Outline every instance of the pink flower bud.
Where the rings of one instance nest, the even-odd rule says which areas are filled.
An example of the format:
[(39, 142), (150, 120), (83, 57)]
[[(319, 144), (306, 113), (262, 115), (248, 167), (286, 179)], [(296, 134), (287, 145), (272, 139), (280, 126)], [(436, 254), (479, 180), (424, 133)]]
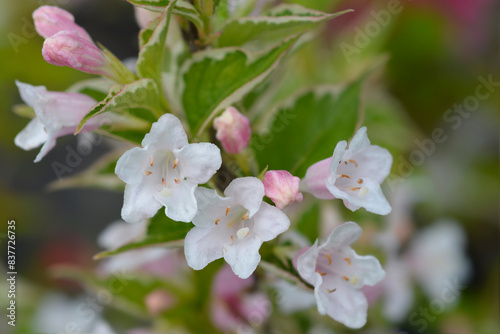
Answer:
[(46, 39), (43, 46), (42, 53), (45, 60), (49, 63), (58, 66), (68, 66), (84, 72), (106, 76), (112, 76), (111, 72), (107, 69), (108, 63), (103, 52), (91, 41), (83, 37), (75, 31), (64, 30), (57, 33)]
[(91, 38), (85, 30), (74, 22), (74, 18), (72, 14), (60, 8), (52, 6), (42, 6), (33, 12), (33, 16), (35, 28), (39, 35), (45, 38), (48, 38), (61, 31), (66, 30), (75, 31), (82, 37), (91, 41)]
[(296, 202), (301, 202), (303, 199), (303, 195), (299, 190), (300, 178), (292, 175), (287, 171), (283, 170), (274, 170), (266, 172), (263, 181), (265, 189), (265, 195), (271, 199), (278, 209), (282, 209), (291, 203)]
[(239, 153), (246, 148), (249, 142), (251, 134), (251, 131), (248, 118), (243, 115), (234, 107), (228, 107), (222, 114), (222, 115), (214, 119), (213, 126), (217, 130), (216, 137), (221, 143), (225, 151), (231, 154), (235, 154)]

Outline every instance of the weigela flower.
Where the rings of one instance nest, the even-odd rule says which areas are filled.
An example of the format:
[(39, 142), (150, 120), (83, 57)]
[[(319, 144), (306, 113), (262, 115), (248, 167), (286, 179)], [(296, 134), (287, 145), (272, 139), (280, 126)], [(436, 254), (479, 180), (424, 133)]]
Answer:
[[(42, 149), (36, 157), (34, 162), (38, 162), (55, 146), (57, 137), (73, 134), (82, 119), (93, 106), (95, 105), (96, 101), (87, 95), (76, 93), (53, 92), (49, 91), (43, 86), (33, 86), (22, 82), (16, 81), (22, 100), (28, 105), (34, 109), (36, 117), (30, 121), (26, 127), (15, 137), (15, 144), (19, 147), (25, 150), (30, 150), (43, 144)], [(99, 117), (98, 117), (86, 123), (83, 131), (90, 131), (98, 127)]]
[(269, 297), (265, 293), (251, 291), (255, 284), (255, 278), (253, 275), (246, 279), (241, 279), (234, 274), (229, 266), (225, 265), (215, 276), (212, 288), (213, 300), (212, 298), (211, 317), (213, 322), (216, 327), (222, 331), (226, 332), (249, 333), (253, 333), (250, 323), (253, 325), (258, 325), (263, 323), (269, 317), (271, 308)]
[(57, 33), (64, 30), (75, 31), (82, 37), (92, 42), (92, 40), (88, 33), (80, 26), (74, 22), (74, 18), (72, 14), (58, 7), (52, 6), (41, 6), (33, 12), (33, 17), (36, 31), (41, 37), (48, 38)]
[(181, 123), (176, 117), (170, 114), (164, 114), (152, 127), (150, 133), (146, 135), (142, 142), (142, 148), (137, 147), (128, 151), (118, 160), (115, 172), (126, 184), (122, 213), (122, 217), (126, 222), (135, 223), (140, 222), (155, 215), (160, 208), (165, 205), (165, 214), (174, 221), (191, 222), (197, 211), (197, 201), (194, 194), (197, 185), (208, 182), (222, 164), (220, 151), (214, 144), (208, 143), (189, 144), (187, 136)]
[(392, 157), (388, 150), (375, 145), (371, 145), (366, 133), (366, 127), (362, 127), (356, 134), (347, 148), (347, 141), (342, 141), (337, 144), (332, 157), (318, 162), (309, 167), (304, 178), (301, 183), (301, 190), (312, 194), (316, 197), (322, 199), (330, 199), (337, 198), (342, 199), (347, 208), (354, 211), (362, 207), (371, 212), (383, 215), (390, 213), (391, 207), (382, 192), (380, 185), (390, 172), (392, 161)]
[(218, 117), (214, 119), (213, 125), (216, 130), (216, 137), (221, 143), (225, 151), (231, 154), (237, 154), (244, 150), (248, 145), (251, 136), (251, 132), (249, 120), (234, 107), (229, 107)]
[(197, 270), (204, 268), (208, 263), (223, 257), (232, 268), (235, 274), (241, 278), (247, 278), (254, 272), (260, 260), (259, 250), (263, 242), (271, 240), (288, 229), (290, 225), (288, 217), (279, 209), (263, 202), (264, 186), (258, 178), (252, 177), (245, 177), (233, 180), (226, 189), (224, 193), (226, 197), (221, 197), (217, 195), (216, 191), (200, 187), (196, 192), (196, 197), (199, 203), (198, 212), (193, 219), (195, 226), (187, 235), (185, 241), (185, 254), (189, 266)]
[(372, 256), (360, 256), (349, 246), (361, 236), (362, 230), (355, 222), (347, 222), (334, 229), (325, 243), (318, 247), (318, 241), (297, 258), (297, 269), (300, 275), (308, 282), (314, 286), (314, 291), (319, 313), (323, 315), (327, 314), (335, 320), (351, 328), (360, 328), (366, 323), (368, 303), (366, 298), (361, 289), (365, 285), (373, 286), (384, 278), (385, 273), (377, 259)]
[(278, 209), (282, 209), (291, 203), (296, 202), (301, 202), (303, 199), (303, 195), (299, 192), (300, 178), (291, 175), (288, 171), (282, 170), (273, 170), (265, 173), (263, 180), (263, 182), (265, 189), (265, 195), (271, 199)]

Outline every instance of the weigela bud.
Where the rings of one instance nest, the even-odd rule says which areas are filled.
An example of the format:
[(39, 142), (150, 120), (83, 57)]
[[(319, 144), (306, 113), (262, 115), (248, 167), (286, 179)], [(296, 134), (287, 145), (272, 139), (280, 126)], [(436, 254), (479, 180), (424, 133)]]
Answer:
[(36, 31), (41, 37), (48, 38), (61, 31), (66, 30), (74, 31), (78, 33), (78, 35), (91, 41), (92, 39), (85, 30), (74, 22), (74, 18), (72, 14), (60, 8), (52, 6), (42, 6), (33, 12), (33, 17)]
[(231, 154), (238, 154), (246, 148), (250, 140), (251, 132), (249, 120), (234, 107), (228, 107), (219, 117), (215, 118), (213, 124), (216, 131), (216, 137), (221, 143), (225, 151)]
[(283, 170), (274, 170), (266, 172), (263, 181), (265, 189), (265, 195), (271, 199), (277, 208), (281, 209), (293, 202), (301, 202), (303, 199), (303, 195), (299, 190), (300, 178), (292, 175), (287, 171)]
[(49, 63), (58, 66), (66, 66), (88, 73), (109, 76), (113, 76), (107, 67), (108, 62), (103, 52), (91, 41), (81, 36), (78, 32), (74, 31), (65, 30), (57, 33), (46, 39), (43, 46), (42, 53), (45, 60)]

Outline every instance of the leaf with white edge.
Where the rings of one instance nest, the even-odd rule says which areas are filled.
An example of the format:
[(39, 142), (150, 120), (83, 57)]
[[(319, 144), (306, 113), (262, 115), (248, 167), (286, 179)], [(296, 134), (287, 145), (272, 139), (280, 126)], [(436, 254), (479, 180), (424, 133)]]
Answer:
[(163, 12), (165, 7), (166, 7), (172, 2), (176, 0), (125, 0), (128, 2), (138, 7), (157, 12)]
[(159, 97), (159, 93), (155, 82), (151, 79), (140, 79), (124, 86), (119, 91), (116, 85), (112, 87), (106, 99), (97, 104), (84, 116), (77, 129), (76, 134), (80, 131), (88, 120), (96, 116), (106, 112), (126, 113), (130, 113), (134, 111), (134, 109), (145, 109), (151, 113), (151, 115), (149, 115), (142, 113), (135, 114), (135, 116), (147, 120), (154, 120), (153, 116), (162, 114)]
[[(163, 54), (169, 26), (169, 23), (173, 8), (177, 0), (173, 0), (168, 5), (158, 20), (153, 21), (141, 34), (142, 47), (141, 47), (136, 65), (136, 73), (142, 78), (150, 78), (155, 81), (160, 91), (162, 86), (161, 79), (161, 75), (163, 67)], [(149, 34), (151, 28), (151, 24), (156, 24), (156, 26), (150, 35), (149, 39), (144, 45), (144, 36)]]
[(204, 24), (197, 9), (190, 3), (186, 1), (180, 0), (178, 0), (173, 10), (173, 14), (175, 14), (185, 18), (192, 22), (198, 29), (199, 31), (203, 31)]
[(178, 91), (190, 127), (197, 136), (206, 128), (218, 112), (244, 97), (249, 92), (267, 77), (270, 72), (276, 67), (282, 58), (298, 38), (291, 38), (279, 45), (262, 53), (252, 53), (242, 49), (236, 48), (213, 49), (197, 53), (183, 64), (180, 74), (181, 81)]
[(122, 246), (116, 249), (102, 252), (95, 255), (93, 259), (99, 259), (125, 252), (130, 250), (148, 247), (177, 248), (184, 246), (184, 239), (186, 235), (193, 226), (190, 222), (189, 224), (174, 221), (165, 216), (165, 211), (162, 207), (153, 218), (150, 219), (146, 233), (143, 239), (132, 242)]
[(230, 20), (221, 28), (222, 32), (217, 42), (218, 47), (235, 46), (245, 46), (245, 48), (252, 50), (257, 50), (271, 46), (293, 35), (303, 33), (309, 29), (314, 27), (319, 23), (329, 20), (352, 11), (348, 10), (332, 14), (325, 13), (304, 8), (298, 5), (296, 6), (280, 6), (282, 11), (271, 12), (269, 16), (257, 17), (246, 17)]
[[(91, 188), (107, 190), (123, 191), (124, 187), (123, 182), (118, 178), (114, 172), (117, 160), (124, 152), (124, 150), (115, 150), (98, 159), (94, 164), (82, 172), (72, 176), (65, 177), (65, 173), (69, 173), (66, 166), (58, 166), (57, 162), (52, 162), (52, 167), (60, 179), (52, 182), (46, 187), (50, 191), (55, 191), (73, 188)], [(90, 143), (96, 146), (102, 143), (102, 134), (98, 134)]]
[(269, 132), (254, 136), (251, 145), (261, 166), (269, 165), (269, 169), (276, 170), (289, 170), (293, 175), (303, 176), (308, 166), (320, 160), (331, 157), (333, 151), (337, 143), (342, 140), (348, 140), (354, 133), (358, 118), (361, 80), (358, 80), (340, 92), (333, 87), (322, 87), (307, 91), (295, 97), (278, 109), (269, 127)]

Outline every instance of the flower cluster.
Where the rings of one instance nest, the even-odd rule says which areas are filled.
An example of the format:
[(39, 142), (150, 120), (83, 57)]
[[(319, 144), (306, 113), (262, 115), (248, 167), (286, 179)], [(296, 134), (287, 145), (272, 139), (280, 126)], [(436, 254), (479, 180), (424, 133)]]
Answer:
[[(224, 330), (232, 330), (247, 319), (253, 301), (265, 299), (260, 293), (241, 296), (242, 291), (254, 284), (256, 270), (261, 262), (260, 250), (264, 243), (278, 244), (277, 237), (291, 228), (290, 212), (300, 209), (305, 196), (325, 200), (340, 199), (351, 212), (363, 208), (378, 215), (386, 215), (392, 210), (381, 189), (381, 184), (391, 171), (392, 157), (387, 149), (371, 144), (365, 127), (360, 127), (351, 140), (338, 142), (331, 157), (312, 164), (301, 178), (294, 175), (295, 171), (280, 169), (255, 172), (250, 163), (245, 166), (255, 124), (249, 115), (227, 104), (223, 105), (204, 121), (214, 129), (189, 127), (190, 117), (177, 112), (165, 100), (157, 83), (168, 85), (167, 75), (144, 77), (139, 70), (137, 77), (106, 50), (97, 46), (86, 31), (75, 23), (72, 14), (56, 7), (44, 6), (33, 12), (36, 30), (45, 40), (42, 51), (43, 58), (52, 65), (65, 66), (104, 77), (114, 82), (105, 101), (99, 102), (81, 92), (50, 92), (44, 87), (17, 82), (21, 97), (36, 115), (15, 139), (16, 145), (27, 150), (43, 145), (34, 162), (40, 161), (54, 146), (58, 137), (82, 131), (93, 131), (101, 126), (101, 114), (115, 107), (109, 114), (135, 120), (137, 109), (153, 110), (155, 119), (148, 124), (149, 133), (142, 133), (141, 141), (121, 155), (114, 170), (117, 177), (125, 183), (124, 198), (121, 216), (125, 222), (137, 224), (138, 228), (126, 228), (121, 221), (101, 237), (104, 248), (116, 249), (150, 232), (146, 227), (159, 214), (173, 224), (189, 224), (189, 230), (183, 237), (184, 255), (189, 267), (199, 271), (215, 260), (222, 258), (230, 265), (216, 279), (214, 293), (218, 295), (212, 315)], [(338, 226), (320, 246), (318, 240), (296, 257), (296, 269), (288, 268), (307, 289), (313, 290), (319, 312), (325, 314), (351, 328), (360, 328), (366, 323), (368, 302), (361, 289), (366, 286), (373, 286), (382, 280), (385, 273), (377, 259), (371, 256), (359, 256), (350, 245), (360, 237), (362, 230), (356, 223), (348, 222)], [(149, 28), (154, 24), (169, 26), (163, 19), (172, 13), (167, 9), (161, 16), (141, 8), (136, 12), (149, 40), (142, 42), (141, 54), (147, 54), (147, 48), (163, 38), (162, 31)], [(107, 273), (116, 265), (137, 269), (168, 256), (163, 250), (149, 249), (107, 264), (100, 270)], [(170, 295), (160, 291), (153, 291), (145, 298), (150, 314), (158, 314), (169, 308), (174, 302)], [(149, 98), (130, 100), (131, 107), (120, 105), (117, 97), (123, 98), (127, 93), (134, 98), (141, 94)], [(240, 170), (228, 172), (230, 163), (241, 164)], [(154, 89), (144, 92), (143, 82), (151, 84)], [(263, 320), (269, 316), (269, 310), (261, 310)], [(209, 59), (214, 62), (222, 56), (216, 55)], [(137, 68), (146, 60), (138, 59)], [(234, 282), (234, 286), (223, 286), (228, 282)], [(160, 52), (165, 45), (158, 42)], [(150, 118), (144, 117), (140, 122), (147, 122)], [(136, 101), (147, 101), (142, 105)]]

